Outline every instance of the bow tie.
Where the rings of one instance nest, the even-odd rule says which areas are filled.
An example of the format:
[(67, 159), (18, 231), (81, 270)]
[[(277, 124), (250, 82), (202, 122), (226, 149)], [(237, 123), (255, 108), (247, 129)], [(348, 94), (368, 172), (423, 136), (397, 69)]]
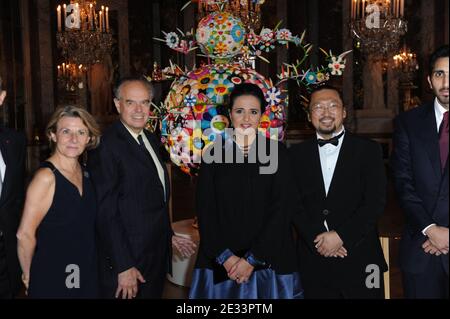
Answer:
[(335, 146), (338, 146), (339, 144), (339, 139), (344, 135), (345, 131), (343, 131), (343, 132), (336, 136), (330, 139), (326, 140), (322, 139), (318, 139), (318, 144), (321, 148), (322, 147), (327, 144), (331, 144)]

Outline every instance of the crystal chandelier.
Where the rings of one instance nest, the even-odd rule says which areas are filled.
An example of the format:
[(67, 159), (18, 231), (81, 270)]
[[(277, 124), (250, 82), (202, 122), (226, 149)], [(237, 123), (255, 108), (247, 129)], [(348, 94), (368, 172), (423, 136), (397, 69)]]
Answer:
[(84, 89), (84, 81), (86, 74), (87, 68), (81, 64), (77, 65), (65, 62), (57, 66), (57, 79), (58, 87), (66, 91), (73, 92)]
[(395, 68), (399, 73), (399, 79), (401, 84), (411, 84), (414, 80), (416, 73), (419, 68), (419, 64), (418, 63), (416, 54), (412, 52), (404, 46), (400, 53), (396, 54), (393, 58), (395, 66)]
[(248, 32), (249, 30), (258, 31), (261, 27), (261, 7), (265, 2), (265, 0), (197, 0), (198, 4), (198, 10), (200, 19), (213, 12), (219, 11), (219, 10), (231, 13), (236, 17), (241, 19), (241, 20), (246, 27)]
[(57, 10), (57, 45), (60, 50), (65, 61), (69, 62), (70, 64), (88, 66), (96, 63), (102, 61), (105, 55), (111, 52), (113, 41), (109, 23), (109, 8), (101, 5), (101, 10), (96, 11), (96, 1), (81, 0), (77, 1), (71, 0), (69, 5), (58, 5)]
[(364, 53), (376, 57), (382, 57), (387, 55), (391, 55), (398, 49), (401, 37), (407, 32), (407, 22), (404, 18), (404, 0), (351, 0), (351, 20), (350, 27), (352, 36), (358, 43)]

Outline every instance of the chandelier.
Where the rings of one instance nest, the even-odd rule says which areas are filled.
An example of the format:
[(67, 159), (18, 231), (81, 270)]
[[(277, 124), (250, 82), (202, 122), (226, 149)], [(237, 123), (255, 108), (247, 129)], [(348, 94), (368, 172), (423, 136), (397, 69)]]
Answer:
[(96, 11), (96, 1), (81, 0), (77, 1), (71, 0), (69, 5), (58, 5), (57, 10), (57, 45), (60, 50), (65, 61), (70, 64), (88, 66), (96, 63), (102, 61), (105, 55), (110, 53), (113, 43), (113, 38), (110, 31), (109, 16), (109, 8), (101, 5), (101, 10)]
[(57, 82), (59, 88), (69, 92), (75, 92), (78, 90), (84, 90), (84, 82), (87, 69), (84, 65), (76, 65), (72, 63), (65, 63), (65, 62), (57, 66)]
[(398, 49), (401, 37), (407, 32), (407, 22), (404, 18), (404, 0), (351, 0), (351, 20), (350, 27), (352, 36), (358, 43), (364, 53), (376, 57), (382, 57), (387, 55), (391, 55)]
[(393, 58), (395, 66), (395, 68), (399, 73), (399, 79), (401, 84), (412, 84), (419, 66), (416, 54), (412, 52), (404, 46), (400, 53), (396, 54)]
[(211, 13), (218, 11), (222, 11), (230, 13), (241, 20), (246, 27), (248, 32), (251, 30), (256, 31), (261, 28), (261, 7), (265, 2), (265, 0), (197, 0), (194, 2), (198, 2), (198, 11), (200, 19)]

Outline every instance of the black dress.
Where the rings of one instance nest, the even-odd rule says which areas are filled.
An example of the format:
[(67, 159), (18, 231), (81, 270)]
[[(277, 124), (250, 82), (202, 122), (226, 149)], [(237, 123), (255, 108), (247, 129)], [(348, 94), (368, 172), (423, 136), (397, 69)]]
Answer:
[(37, 240), (35, 252), (32, 260), (30, 272), (30, 280), (28, 294), (30, 298), (94, 298), (98, 297), (97, 267), (95, 237), (96, 201), (93, 188), (87, 172), (83, 171), (83, 195), (81, 196), (76, 186), (67, 179), (49, 162), (44, 162), (41, 166), (51, 169), (55, 177), (55, 190), (52, 205), (38, 228), (36, 236)]
[[(287, 151), (283, 144), (269, 140), (259, 134), (246, 158), (240, 164), (237, 160), (238, 156), (243, 157), (242, 152), (232, 140), (228, 139), (223, 149), (223, 155), (233, 149), (234, 159), (229, 163), (202, 163), (197, 188), (197, 212), (199, 221), (200, 245), (189, 298), (214, 299), (254, 299), (303, 298), (303, 292), (297, 271), (294, 245), (291, 228), (289, 211), (290, 195), (287, 181), (289, 170)], [(252, 257), (257, 264), (248, 282), (240, 285), (229, 279), (222, 264), (231, 253), (240, 257)], [(266, 148), (265, 154), (271, 154), (270, 161), (272, 172), (269, 165), (259, 159), (252, 161), (251, 153), (258, 154), (263, 144)], [(264, 167), (268, 170), (265, 174), (260, 170)]]

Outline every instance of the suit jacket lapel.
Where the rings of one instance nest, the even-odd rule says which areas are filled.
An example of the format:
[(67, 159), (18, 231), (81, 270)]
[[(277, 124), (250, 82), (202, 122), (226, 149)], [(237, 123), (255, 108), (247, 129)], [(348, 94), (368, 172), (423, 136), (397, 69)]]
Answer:
[(9, 165), (10, 165), (9, 160), (7, 143), (8, 145), (8, 140), (4, 133), (3, 133), (1, 127), (0, 129), (0, 149), (3, 159), (4, 162), (6, 166), (6, 169), (4, 173), (2, 186), (2, 190), (0, 198), (0, 205), (3, 201), (4, 196), (5, 197), (7, 192)]
[(170, 184), (168, 172), (166, 168), (165, 162), (161, 158), (159, 150), (159, 146), (155, 143), (153, 137), (152, 139), (151, 133), (145, 130), (144, 131), (145, 133), (147, 138), (151, 145), (157, 157), (159, 162), (163, 169), (164, 173), (164, 179), (166, 194), (166, 201), (168, 198), (169, 194)]
[[(152, 161), (150, 153), (148, 155), (144, 153), (137, 142), (130, 133), (120, 121), (118, 121), (117, 126), (119, 132), (121, 136), (125, 141), (129, 147), (133, 155), (150, 169), (156, 174), (157, 174), (157, 169), (156, 171), (155, 163)], [(162, 188), (162, 183), (161, 186)]]
[(310, 145), (311, 150), (308, 153), (312, 154), (312, 162), (311, 160), (312, 165), (311, 169), (313, 170), (314, 174), (314, 176), (318, 176), (315, 179), (317, 184), (317, 188), (321, 190), (320, 191), (319, 197), (325, 199), (326, 197), (325, 185), (324, 183), (323, 174), (321, 166), (321, 163), (319, 151), (319, 147), (317, 141), (317, 139), (312, 139)]
[(420, 136), (429, 156), (432, 166), (437, 178), (441, 179), (442, 175), (440, 160), (439, 139), (438, 133), (437, 131), (436, 120), (434, 112), (434, 105), (430, 104), (427, 108), (425, 112), (424, 117), (423, 127), (418, 126), (417, 128), (419, 136)]
[(329, 198), (333, 193), (337, 183), (339, 182), (343, 175), (346, 167), (351, 167), (351, 162), (353, 153), (351, 147), (351, 134), (348, 132), (346, 132), (343, 138), (341, 147), (336, 164), (332, 179), (330, 185), (327, 198)]

